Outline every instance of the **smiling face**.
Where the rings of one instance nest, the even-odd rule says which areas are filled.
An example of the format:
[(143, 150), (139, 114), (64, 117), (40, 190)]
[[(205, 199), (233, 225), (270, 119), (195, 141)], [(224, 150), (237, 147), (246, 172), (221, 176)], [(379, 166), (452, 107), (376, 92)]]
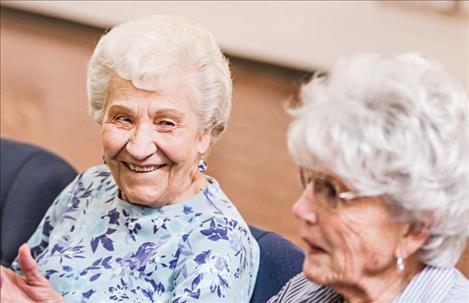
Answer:
[(101, 129), (101, 140), (106, 161), (121, 192), (124, 200), (134, 203), (154, 207), (159, 207), (186, 199), (198, 192), (208, 181), (197, 171), (197, 165), (201, 155), (206, 153), (210, 143), (210, 135), (208, 131), (201, 131), (198, 116), (193, 106), (192, 91), (189, 79), (183, 77), (181, 72), (174, 75), (166, 78), (162, 89), (156, 92), (143, 91), (134, 87), (131, 83), (116, 76), (112, 78)]
[[(303, 271), (309, 279), (319, 284), (333, 286), (356, 285), (361, 283), (365, 278), (380, 275), (384, 275), (395, 270), (395, 258), (405, 226), (397, 222), (394, 215), (379, 198), (368, 198), (356, 199), (344, 202), (335, 208), (328, 208), (324, 206), (325, 192), (331, 195), (336, 194), (332, 189), (319, 189), (313, 190), (312, 184), (308, 184), (303, 193), (293, 207), (293, 212), (297, 218), (302, 219), (301, 235), (307, 246)], [(341, 185), (340, 181), (331, 177), (331, 183)], [(318, 198), (323, 199), (320, 204)], [(340, 186), (346, 190), (345, 186)]]

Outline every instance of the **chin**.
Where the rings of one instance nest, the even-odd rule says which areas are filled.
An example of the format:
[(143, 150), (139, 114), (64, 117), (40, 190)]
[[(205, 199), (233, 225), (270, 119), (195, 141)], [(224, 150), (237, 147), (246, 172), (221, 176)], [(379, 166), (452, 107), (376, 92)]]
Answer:
[(158, 192), (149, 192), (147, 193), (136, 190), (132, 190), (134, 191), (130, 191), (124, 192), (126, 199), (129, 203), (148, 206), (155, 207), (160, 207), (165, 205), (165, 203), (164, 202), (158, 203), (161, 199), (161, 194)]
[(324, 265), (323, 264), (319, 264), (319, 262), (311, 262), (310, 258), (306, 257), (303, 266), (303, 272), (305, 276), (306, 277), (311, 281), (318, 284), (322, 284), (324, 283), (323, 279), (321, 279), (324, 275), (323, 276), (324, 271), (323, 269)]
[(133, 199), (129, 199), (129, 203), (142, 206), (153, 207), (159, 207), (154, 201), (150, 200), (148, 200), (140, 198), (137, 198)]

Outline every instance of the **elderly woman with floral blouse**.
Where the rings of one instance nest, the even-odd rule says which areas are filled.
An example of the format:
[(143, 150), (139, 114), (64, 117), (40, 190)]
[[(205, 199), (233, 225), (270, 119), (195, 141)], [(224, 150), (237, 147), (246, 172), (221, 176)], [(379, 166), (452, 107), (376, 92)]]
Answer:
[(394, 56), (362, 55), (340, 61), (326, 78), (315, 78), (303, 88), (300, 107), (293, 111), (294, 120), (288, 132), (289, 149), (301, 170), (304, 192), (293, 207), (293, 213), (303, 222), (300, 233), (306, 245), (303, 273), (293, 278), (269, 303), (326, 302), (464, 303), (469, 301), (469, 282), (454, 266), (463, 251), (469, 235), (469, 102), (464, 92), (438, 64), (413, 53)]
[(117, 26), (101, 38), (89, 63), (87, 83), (90, 113), (99, 124), (105, 164), (85, 170), (59, 195), (27, 244), (20, 248), (16, 269), (24, 275), (2, 268), (2, 302), (108, 302), (112, 301), (139, 302), (249, 302), (256, 278), (259, 261), (259, 249), (247, 225), (215, 179), (205, 174), (205, 159), (211, 147), (225, 130), (231, 107), (231, 79), (227, 62), (211, 35), (199, 24), (179, 17), (151, 16)]

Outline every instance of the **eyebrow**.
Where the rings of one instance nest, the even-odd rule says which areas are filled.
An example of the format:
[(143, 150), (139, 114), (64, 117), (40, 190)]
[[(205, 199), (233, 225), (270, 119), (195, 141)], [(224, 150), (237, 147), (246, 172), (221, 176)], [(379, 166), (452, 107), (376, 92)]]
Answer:
[(177, 117), (181, 119), (182, 119), (185, 117), (184, 113), (175, 109), (165, 108), (164, 109), (160, 109), (156, 111), (155, 112), (156, 116), (170, 116)]
[(327, 173), (317, 172), (316, 172), (321, 179), (328, 181), (341, 192), (346, 192), (353, 191), (346, 186), (342, 181), (337, 180), (335, 176)]
[(125, 111), (127, 112), (132, 111), (132, 109), (126, 106), (118, 104), (112, 104), (111, 106), (110, 104), (108, 111), (109, 109), (109, 112), (121, 111)]
[[(159, 109), (154, 112), (156, 116), (171, 116), (175, 118), (184, 119), (185, 116), (184, 113), (178, 110), (169, 108), (162, 108), (164, 109)], [(112, 104), (109, 108), (109, 112), (123, 111), (126, 112), (134, 112), (133, 109), (124, 105), (118, 104)]]

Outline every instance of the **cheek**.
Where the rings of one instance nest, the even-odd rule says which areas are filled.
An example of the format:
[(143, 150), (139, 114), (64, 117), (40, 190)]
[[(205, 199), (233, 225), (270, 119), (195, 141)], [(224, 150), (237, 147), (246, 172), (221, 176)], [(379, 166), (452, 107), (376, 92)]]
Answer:
[(329, 238), (333, 247), (333, 265), (335, 270), (345, 276), (359, 276), (374, 271), (380, 271), (392, 259), (393, 243), (392, 233), (375, 217), (371, 216), (365, 216), (346, 214), (337, 217), (337, 221), (334, 220), (328, 223), (336, 227), (334, 231), (329, 233)]
[(101, 127), (101, 141), (103, 148), (104, 153), (111, 158), (117, 155), (119, 152), (125, 145), (128, 139), (128, 135), (126, 131), (115, 129), (114, 127), (106, 126)]
[(356, 218), (344, 214), (327, 223), (333, 228), (325, 228), (325, 232), (332, 248), (333, 270), (342, 275), (357, 275), (361, 273), (367, 262), (369, 262), (372, 254), (372, 250), (369, 246), (370, 240), (367, 236), (366, 228), (372, 228)]
[(171, 161), (179, 165), (183, 165), (191, 164), (194, 162), (198, 155), (194, 140), (191, 138), (180, 136), (179, 137), (175, 136), (176, 137), (168, 137), (158, 141), (158, 146), (161, 152), (165, 154)]

